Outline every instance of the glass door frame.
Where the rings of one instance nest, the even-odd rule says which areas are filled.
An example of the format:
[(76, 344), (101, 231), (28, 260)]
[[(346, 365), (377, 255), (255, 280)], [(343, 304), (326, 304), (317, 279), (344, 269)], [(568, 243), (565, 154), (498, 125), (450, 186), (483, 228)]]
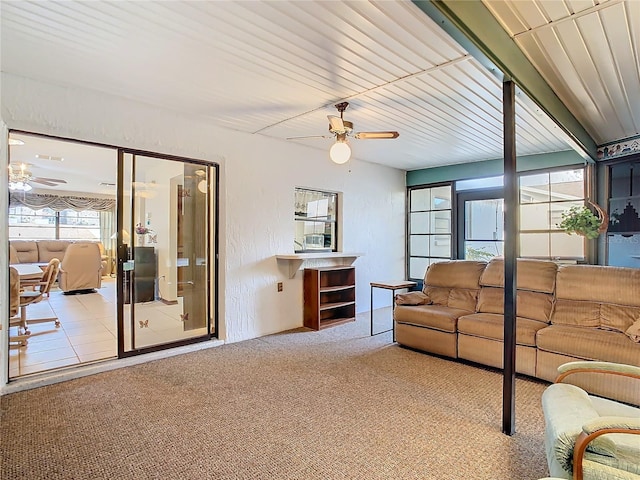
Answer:
[[(117, 301), (117, 344), (118, 358), (125, 358), (138, 355), (206, 341), (217, 337), (219, 330), (219, 195), (219, 167), (217, 163), (195, 159), (126, 148), (118, 148), (116, 211), (117, 232), (129, 231), (133, 235), (134, 225), (124, 225), (124, 208), (131, 208), (130, 217), (133, 224), (133, 204), (125, 206), (125, 154), (133, 155), (131, 178), (135, 178), (135, 156), (151, 157), (166, 160), (200, 165), (213, 171), (209, 181), (209, 198), (206, 215), (209, 220), (209, 227), (207, 231), (207, 244), (212, 248), (208, 248), (206, 262), (209, 267), (209, 273), (206, 284), (207, 294), (207, 317), (206, 322), (207, 334), (199, 336), (145, 347), (126, 349), (125, 344), (124, 312), (125, 298), (125, 272), (124, 267), (129, 255), (128, 248), (124, 242), (123, 235), (119, 234), (116, 239), (117, 265), (116, 297)], [(134, 345), (135, 329), (131, 328), (132, 334), (131, 340)], [(132, 186), (132, 199), (135, 187)], [(212, 281), (214, 286), (213, 292), (211, 291)]]
[(466, 234), (465, 229), (465, 205), (467, 201), (490, 200), (495, 200), (502, 199), (504, 202), (504, 190), (501, 186), (497, 188), (490, 188), (470, 190), (460, 191), (456, 192), (456, 254), (455, 258), (460, 259), (464, 259)]

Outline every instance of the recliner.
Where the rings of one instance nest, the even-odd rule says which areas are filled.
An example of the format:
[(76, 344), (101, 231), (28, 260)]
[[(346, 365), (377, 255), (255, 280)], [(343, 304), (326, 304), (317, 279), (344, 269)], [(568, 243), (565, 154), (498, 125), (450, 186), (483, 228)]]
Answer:
[[(545, 447), (550, 474), (555, 478), (582, 480), (609, 479), (640, 480), (640, 407), (615, 401), (589, 394), (583, 389), (568, 383), (560, 383), (573, 374), (588, 374), (603, 378), (621, 376), (634, 378), (640, 380), (640, 367), (607, 362), (581, 361), (565, 363), (558, 368), (559, 377), (543, 392), (542, 403), (545, 420)], [(640, 382), (639, 380), (638, 395), (635, 403), (640, 403)]]
[(95, 243), (72, 243), (66, 250), (65, 255), (61, 263), (58, 280), (60, 289), (66, 293), (84, 291), (90, 291), (101, 287), (103, 265), (99, 246)]

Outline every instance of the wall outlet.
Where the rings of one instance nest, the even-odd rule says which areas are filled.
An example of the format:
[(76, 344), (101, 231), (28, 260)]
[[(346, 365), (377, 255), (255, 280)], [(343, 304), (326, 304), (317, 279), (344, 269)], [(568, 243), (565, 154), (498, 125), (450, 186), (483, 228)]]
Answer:
[(278, 282), (277, 285), (277, 290), (278, 292), (282, 292), (283, 290), (283, 282)]

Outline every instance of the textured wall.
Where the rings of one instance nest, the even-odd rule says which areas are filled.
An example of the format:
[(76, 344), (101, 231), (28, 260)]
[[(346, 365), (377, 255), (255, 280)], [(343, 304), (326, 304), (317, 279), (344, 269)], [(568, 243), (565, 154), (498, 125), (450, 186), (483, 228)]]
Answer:
[[(346, 166), (333, 165), (325, 152), (257, 135), (251, 135), (218, 128), (201, 119), (190, 117), (96, 92), (46, 84), (3, 73), (2, 118), (8, 128), (213, 161), (221, 165), (220, 204), (220, 304), (221, 336), (229, 341), (237, 341), (302, 326), (302, 273), (289, 280), (286, 269), (277, 263), (275, 254), (293, 253), (293, 195), (295, 186), (308, 187), (343, 192), (341, 217), (342, 247), (344, 251), (361, 252), (365, 255), (357, 260), (357, 311), (369, 310), (369, 282), (404, 278), (404, 234), (405, 176), (403, 171), (359, 161), (352, 161)], [(278, 293), (275, 284), (284, 281), (284, 292)]]

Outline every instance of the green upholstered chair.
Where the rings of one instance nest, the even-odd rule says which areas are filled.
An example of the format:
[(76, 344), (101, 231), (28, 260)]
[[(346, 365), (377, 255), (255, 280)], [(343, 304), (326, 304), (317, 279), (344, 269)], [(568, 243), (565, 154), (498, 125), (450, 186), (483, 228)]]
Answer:
[[(610, 480), (640, 480), (640, 404), (640, 367), (604, 362), (580, 361), (567, 363), (558, 367), (559, 377), (543, 392), (542, 403), (545, 419), (545, 445), (550, 476), (567, 479)], [(573, 373), (588, 373), (609, 378), (620, 376), (638, 379), (637, 401), (631, 405), (592, 395), (580, 388), (567, 382)]]

